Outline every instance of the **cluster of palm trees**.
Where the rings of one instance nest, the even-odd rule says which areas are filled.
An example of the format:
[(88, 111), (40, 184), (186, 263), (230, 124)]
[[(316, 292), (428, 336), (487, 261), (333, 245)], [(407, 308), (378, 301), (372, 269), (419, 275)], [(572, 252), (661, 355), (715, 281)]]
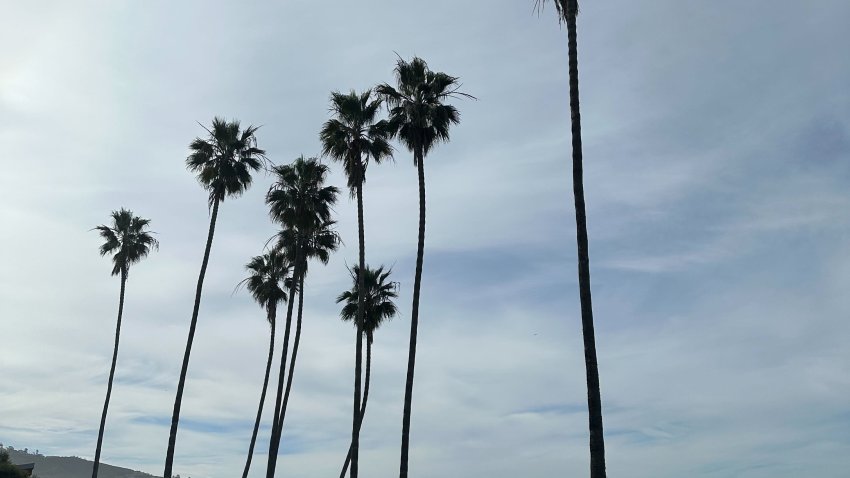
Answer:
[[(287, 304), (266, 474), (267, 478), (274, 477), (301, 336), (305, 280), (311, 260), (326, 264), (341, 243), (332, 214), (340, 192), (337, 187), (326, 184), (330, 168), (316, 157), (299, 157), (289, 164), (275, 166), (258, 146), (255, 125), (242, 129), (240, 121), (215, 118), (205, 137), (192, 140), (186, 164), (207, 192), (210, 215), (209, 230), (197, 283), (188, 336), (176, 392), (163, 477), (171, 478), (182, 401), (204, 284), (220, 205), (225, 199), (238, 197), (252, 185), (252, 174), (264, 169), (275, 178), (265, 197), (271, 219), (280, 229), (267, 243), (262, 253), (250, 259), (245, 268), (249, 275), (236, 286), (244, 286), (264, 312), (270, 327), (269, 351), (260, 399), (243, 473), (246, 478), (250, 469), (270, 379), (277, 337), (277, 305)], [(319, 134), (322, 155), (342, 165), (351, 199), (356, 199), (358, 223), (358, 263), (349, 269), (353, 286), (336, 297), (342, 320), (352, 322), (356, 333), (351, 438), (340, 475), (359, 476), (359, 437), (368, 399), (373, 335), (382, 323), (397, 315), (397, 283), (391, 280), (391, 270), (383, 266), (373, 267), (366, 264), (363, 193), (368, 166), (392, 159), (394, 150), (391, 143), (395, 138), (411, 153), (418, 172), (419, 206), (419, 226), (401, 443), (400, 476), (407, 477), (410, 423), (425, 237), (425, 159), (438, 143), (448, 141), (451, 126), (459, 123), (459, 111), (446, 100), (470, 96), (459, 91), (459, 78), (431, 70), (423, 59), (415, 57), (409, 62), (399, 58), (394, 69), (396, 85), (384, 83), (363, 92), (331, 93), (330, 101), (332, 117), (322, 126)], [(117, 358), (126, 283), (130, 267), (150, 254), (159, 244), (149, 229), (150, 222), (123, 208), (112, 213), (112, 224), (96, 227), (104, 241), (99, 253), (112, 255), (112, 274), (122, 278), (113, 356), (96, 449), (92, 478), (97, 478), (103, 435)], [(365, 378), (363, 370), (363, 342), (366, 346)], [(386, 118), (378, 119), (385, 110)]]
[[(385, 83), (362, 93), (331, 93), (331, 110), (334, 116), (321, 127), (322, 154), (343, 165), (350, 194), (357, 202), (359, 261), (350, 271), (353, 285), (336, 299), (343, 304), (341, 318), (355, 323), (356, 347), (351, 440), (340, 477), (350, 468), (351, 478), (358, 477), (359, 435), (368, 396), (373, 333), (382, 322), (396, 316), (396, 286), (383, 266), (371, 269), (365, 262), (363, 187), (369, 162), (378, 164), (392, 157), (391, 139), (396, 139), (411, 152), (418, 173), (419, 225), (407, 373), (405, 387), (399, 477), (407, 478), (411, 408), (414, 378), (425, 233), (425, 159), (437, 143), (448, 141), (450, 128), (459, 122), (459, 112), (445, 100), (469, 95), (459, 92), (458, 78), (431, 70), (421, 58), (407, 62), (399, 58), (395, 69), (396, 87)], [(300, 157), (291, 164), (271, 168), (277, 179), (265, 198), (273, 221), (282, 226), (271, 247), (246, 265), (250, 275), (242, 282), (265, 312), (271, 328), (269, 354), (259, 406), (243, 475), (249, 472), (274, 356), (277, 304), (288, 303), (266, 476), (273, 478), (296, 361), (302, 321), (304, 281), (310, 259), (326, 263), (340, 243), (331, 214), (339, 189), (324, 184), (329, 170), (315, 158)], [(239, 122), (215, 118), (207, 138), (192, 141), (187, 165), (208, 192), (211, 217), (174, 407), (163, 478), (171, 478), (182, 397), (219, 206), (225, 198), (239, 196), (252, 184), (251, 174), (261, 169), (266, 161), (265, 152), (257, 147), (254, 126), (241, 131)], [(590, 478), (606, 478), (601, 399), (592, 309), (586, 212), (583, 185), (583, 166), (578, 81), (577, 26), (578, 0), (553, 0), (559, 21), (567, 26), (574, 204), (575, 208), (579, 288), (589, 410)], [(113, 273), (122, 279), (114, 350), (92, 476), (96, 478), (108, 405), (116, 363), (125, 287), (130, 265), (142, 260), (158, 243), (147, 229), (150, 222), (122, 209), (113, 213), (113, 225), (97, 227), (104, 240), (100, 254), (113, 254)], [(288, 370), (287, 361), (295, 296), (299, 296), (295, 330)], [(364, 337), (366, 344), (365, 385), (362, 376), (362, 352)], [(548, 1), (535, 0), (535, 8), (542, 9)], [(377, 120), (383, 104), (388, 118)]]

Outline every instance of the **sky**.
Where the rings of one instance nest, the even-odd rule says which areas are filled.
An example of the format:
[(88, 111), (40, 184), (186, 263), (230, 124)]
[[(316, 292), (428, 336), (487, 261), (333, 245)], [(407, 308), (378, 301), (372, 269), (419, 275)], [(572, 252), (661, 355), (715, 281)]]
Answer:
[[(260, 126), (257, 141), (276, 165), (321, 152), (317, 133), (328, 116), (328, 94), (390, 82), (396, 59), (420, 55), (436, 70), (460, 77), (464, 91), (478, 98), (454, 101), (462, 120), (425, 161), (428, 216), (411, 439), (411, 476), (584, 477), (589, 465), (585, 380), (579, 311), (571, 182), (566, 36), (551, 6), (537, 15), (530, 0), (308, 2), (151, 1), (7, 2), (0, 17), (0, 385), (0, 442), (49, 454), (93, 457), (113, 343), (119, 285), (91, 227), (108, 222), (110, 212), (123, 206), (150, 220), (162, 248), (130, 270), (116, 375), (101, 460), (155, 474), (162, 472), (171, 413), (208, 224), (207, 194), (183, 165), (190, 143), (216, 115)], [(579, 23), (581, 106), (593, 295), (609, 476), (666, 478), (844, 477), (850, 467), (850, 215), (850, 55), (850, 4), (843, 0), (807, 2), (746, 1), (582, 1)], [(221, 205), (186, 386), (173, 471), (194, 478), (221, 478), (242, 472), (268, 353), (268, 329), (263, 312), (244, 291), (233, 293), (247, 263), (276, 231), (262, 200), (273, 178), (258, 172), (251, 190)], [(356, 205), (344, 194), (335, 209), (344, 246), (325, 267), (314, 263), (306, 280), (304, 328), (277, 476), (324, 477), (339, 472), (350, 438), (355, 331), (340, 319), (335, 297), (351, 284), (346, 266), (357, 262)], [(399, 315), (376, 332), (369, 404), (361, 436), (360, 473), (377, 478), (396, 476), (398, 460), (418, 214), (416, 173), (409, 151), (396, 144), (395, 162), (370, 168), (364, 190), (367, 263), (390, 266), (400, 286)], [(263, 476), (272, 406), (267, 406), (251, 476)], [(333, 163), (332, 185), (345, 186), (340, 167)]]

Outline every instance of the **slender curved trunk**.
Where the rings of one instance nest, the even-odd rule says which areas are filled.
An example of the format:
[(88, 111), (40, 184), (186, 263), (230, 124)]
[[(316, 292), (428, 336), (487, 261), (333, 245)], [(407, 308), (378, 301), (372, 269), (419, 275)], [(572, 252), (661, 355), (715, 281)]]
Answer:
[(425, 229), (425, 217), (426, 213), (425, 196), (424, 160), (422, 147), (418, 145), (414, 153), (418, 171), (419, 195), (419, 221), (418, 242), (414, 284), (408, 364), (405, 391), (403, 415), (403, 424), (401, 445), (400, 478), (408, 478), (408, 464), (410, 425), (416, 351), (421, 281), (423, 264)]
[(300, 341), (303, 310), (303, 300), (304, 274), (302, 273), (299, 282), (299, 303), (296, 324), (296, 328), (291, 358), (286, 386), (282, 404), (278, 426), (279, 432), (281, 436), (290, 394), (293, 381), (295, 365)]
[(208, 263), (220, 203), (217, 199), (213, 205), (207, 241), (197, 284), (192, 316), (177, 390), (173, 412), (163, 478), (171, 478), (178, 426), (181, 406), (189, 360), (197, 323), (204, 279)]
[(277, 304), (273, 302), (268, 305), (268, 318), (271, 328), (270, 332), (269, 351), (266, 369), (265, 370), (264, 381), (261, 393), (256, 420), (253, 430), (242, 478), (247, 478), (250, 468), (262, 415), (263, 408), (268, 386), (271, 368), (273, 360), (275, 336), (276, 322), (276, 314)]
[(351, 478), (358, 478), (359, 450), (360, 410), (362, 368), (362, 342), (363, 334), (362, 327), (364, 310), (365, 272), (365, 241), (362, 184), (363, 184), (363, 170), (361, 161), (360, 166), (360, 176), (357, 186), (357, 200), (359, 252), (358, 297), (357, 305), (356, 330), (357, 335), (356, 344), (355, 371), (355, 384), (353, 406), (351, 453)]
[[(293, 280), (290, 287), (289, 294), (290, 299), (287, 308), (287, 312), (282, 353), (279, 375), (273, 423), (270, 440), (266, 477), (270, 478), (274, 477), (280, 440), (280, 432), (279, 421), (285, 376), (285, 370), (293, 311), (294, 301), (294, 296), (296, 292), (296, 281)], [(298, 277), (301, 272), (300, 265), (301, 248), (296, 244), (296, 263), (293, 273), (293, 277)]]
[(606, 478), (600, 386), (595, 343), (590, 281), (589, 254), (583, 180), (582, 149), (578, 82), (577, 27), (576, 22), (577, 6), (573, 0), (567, 16), (570, 96), (574, 198), (576, 214), (579, 288), (586, 372), (589, 418), (590, 478)]
[(128, 272), (125, 267), (121, 272), (121, 282), (119, 300), (119, 305), (112, 361), (108, 381), (107, 391), (105, 399), (100, 423), (92, 474), (92, 478), (97, 478), (101, 452), (108, 407), (111, 395), (114, 375), (116, 367), (122, 317), (125, 293), (125, 288)]
[[(366, 345), (367, 343), (365, 378), (364, 382), (363, 397), (360, 414), (358, 433), (362, 427), (363, 420), (365, 413), (369, 390), (370, 380), (371, 358), (371, 349), (372, 341), (371, 337), (367, 336)], [(350, 446), (346, 456), (342, 470), (340, 474), (340, 478), (344, 478), (345, 474), (348, 469), (351, 459), (352, 447)]]

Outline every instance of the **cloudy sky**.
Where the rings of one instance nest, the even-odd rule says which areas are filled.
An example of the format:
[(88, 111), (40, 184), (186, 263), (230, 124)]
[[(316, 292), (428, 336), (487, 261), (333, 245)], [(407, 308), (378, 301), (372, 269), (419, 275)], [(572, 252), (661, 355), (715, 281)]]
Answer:
[[(569, 155), (566, 37), (551, 8), (536, 16), (532, 0), (472, 0), (320, 2), (309, 0), (223, 2), (157, 1), (6, 2), (0, 21), (0, 337), (0, 442), (52, 454), (92, 457), (111, 355), (119, 285), (92, 229), (122, 205), (151, 220), (162, 249), (131, 270), (116, 380), (103, 449), (104, 462), (161, 474), (173, 401), (208, 223), (205, 193), (183, 166), (188, 144), (216, 114), (261, 126), (257, 140), (276, 164), (319, 152), (318, 134), (332, 90), (363, 89), (391, 79), (396, 56), (422, 55), (434, 69), (461, 77), (464, 90), (479, 99), (455, 102), (463, 117), (450, 142), (427, 157), (428, 227), (412, 429), (411, 476), (582, 477), (588, 470), (586, 398), (578, 302)], [(850, 467), (850, 215), (850, 56), (850, 5), (845, 0), (767, 1), (608, 0), (582, 3), (579, 42), (591, 262), (609, 475), (624, 477), (844, 477)], [(259, 174), (251, 191), (221, 208), (189, 372), (174, 472), (198, 478), (225, 478), (242, 470), (265, 367), (268, 333), (263, 313), (244, 292), (232, 294), (246, 263), (275, 231), (262, 200), (271, 179)], [(353, 203), (344, 196), (336, 209), (345, 246), (326, 267), (314, 265), (307, 280), (304, 332), (278, 474), (305, 478), (333, 476), (344, 458), (350, 426), (355, 331), (339, 321), (335, 296), (349, 285), (346, 265), (356, 261), (356, 217)], [(392, 477), (397, 469), (417, 221), (416, 177), (409, 152), (398, 147), (394, 163), (370, 169), (365, 191), (367, 262), (391, 266), (401, 286), (400, 316), (376, 333), (370, 406), (362, 433), (361, 471), (372, 478)], [(269, 420), (263, 426), (252, 476), (262, 476)], [(337, 166), (331, 182), (345, 184)]]

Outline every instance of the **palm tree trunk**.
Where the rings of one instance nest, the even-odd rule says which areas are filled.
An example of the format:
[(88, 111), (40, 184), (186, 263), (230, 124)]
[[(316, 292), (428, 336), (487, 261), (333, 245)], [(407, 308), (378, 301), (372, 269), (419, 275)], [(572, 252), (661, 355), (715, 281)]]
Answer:
[(589, 253), (583, 181), (582, 149), (578, 81), (577, 32), (576, 20), (577, 6), (575, 1), (571, 1), (567, 16), (570, 96), (573, 172), (573, 188), (576, 213), (579, 287), (586, 371), (589, 418), (589, 444), (591, 461), (590, 472), (591, 478), (606, 478), (600, 386), (595, 343), (590, 282)]
[(293, 346), (286, 387), (283, 399), (278, 426), (279, 433), (282, 437), (283, 426), (294, 375), (294, 371), (300, 340), (302, 322), (303, 308), (303, 299), (304, 275), (303, 272), (299, 280), (299, 301), (296, 325), (296, 329)]
[(196, 327), (204, 279), (208, 263), (220, 202), (216, 199), (213, 205), (207, 241), (198, 280), (189, 333), (185, 350), (175, 401), (163, 476), (165, 478), (171, 478), (178, 426), (181, 406), (189, 360)]
[(92, 478), (97, 478), (107, 413), (109, 403), (112, 389), (114, 375), (116, 367), (121, 325), (125, 293), (125, 288), (127, 277), (127, 269), (121, 270), (121, 280), (118, 315), (115, 335), (113, 355), (108, 381), (107, 391), (102, 413), (99, 430), (93, 466)]
[(418, 324), (421, 280), (423, 264), (425, 229), (425, 218), (426, 212), (425, 195), (424, 159), (421, 145), (417, 145), (415, 155), (418, 172), (419, 194), (419, 221), (418, 242), (414, 284), (408, 364), (405, 390), (401, 447), (400, 478), (407, 478), (408, 472), (408, 464), (410, 425), (416, 349)]
[[(366, 365), (364, 388), (360, 414), (358, 434), (362, 425), (366, 407), (368, 396), (370, 381), (371, 355), (371, 347), (372, 341), (370, 337), (367, 337), (366, 344), (367, 344)], [(344, 478), (345, 474), (348, 469), (351, 459), (352, 448), (351, 445), (347, 453), (342, 470), (340, 474), (340, 478)]]
[[(271, 433), (267, 466), (266, 478), (274, 478), (281, 433), (280, 434), (279, 420), (285, 377), (285, 369), (294, 303), (294, 296), (296, 292), (296, 281), (293, 280), (290, 287), (289, 294), (289, 302), (287, 308), (287, 312), (281, 361), (280, 366), (273, 424)], [(300, 263), (301, 253), (301, 249), (296, 243), (296, 258), (295, 267), (293, 271), (293, 276), (298, 277), (301, 272)]]
[(262, 390), (256, 419), (250, 443), (246, 462), (243, 473), (242, 478), (247, 478), (250, 468), (259, 428), (261, 421), (262, 413), (268, 385), (273, 358), (275, 337), (276, 321), (276, 302), (271, 302), (268, 307), (268, 318), (271, 329), (270, 333), (269, 352)]
[(355, 371), (355, 384), (353, 406), (353, 417), (351, 451), (351, 478), (358, 478), (359, 450), (360, 410), (361, 387), (362, 339), (363, 332), (362, 328), (364, 308), (365, 282), (365, 241), (362, 186), (363, 178), (362, 163), (357, 188), (358, 229), (359, 239), (359, 262), (357, 316), (355, 321), (357, 335), (356, 344)]

